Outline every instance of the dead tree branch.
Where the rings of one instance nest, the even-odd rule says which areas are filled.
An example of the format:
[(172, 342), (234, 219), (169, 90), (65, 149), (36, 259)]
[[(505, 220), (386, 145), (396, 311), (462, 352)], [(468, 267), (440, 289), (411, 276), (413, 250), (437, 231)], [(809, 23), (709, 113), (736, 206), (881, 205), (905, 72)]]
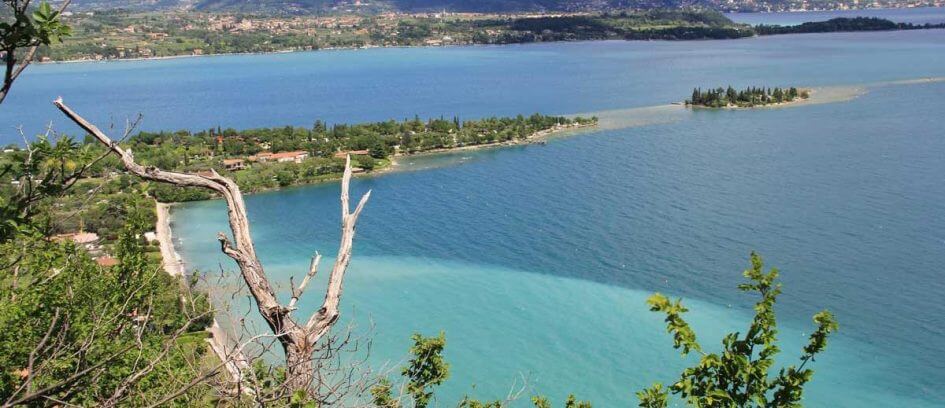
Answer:
[(168, 171), (138, 164), (131, 153), (121, 147), (97, 127), (72, 110), (59, 98), (54, 103), (66, 116), (108, 148), (114, 154), (119, 157), (124, 167), (130, 172), (145, 179), (185, 187), (199, 187), (214, 191), (223, 197), (227, 203), (229, 223), (233, 241), (222, 232), (218, 236), (222, 251), (237, 263), (242, 277), (255, 301), (259, 312), (285, 351), (288, 388), (293, 391), (311, 391), (315, 376), (312, 355), (316, 350), (316, 344), (332, 327), (338, 318), (344, 277), (351, 258), (356, 222), (370, 196), (370, 190), (361, 198), (354, 211), (350, 211), (349, 186), (352, 175), (350, 156), (346, 160), (345, 169), (341, 184), (341, 240), (336, 260), (328, 279), (328, 285), (322, 305), (303, 326), (290, 316), (298, 297), (316, 271), (318, 254), (299, 288), (292, 293), (293, 299), (287, 307), (280, 304), (256, 254), (251, 235), (246, 206), (239, 188), (235, 182), (212, 171), (208, 176)]

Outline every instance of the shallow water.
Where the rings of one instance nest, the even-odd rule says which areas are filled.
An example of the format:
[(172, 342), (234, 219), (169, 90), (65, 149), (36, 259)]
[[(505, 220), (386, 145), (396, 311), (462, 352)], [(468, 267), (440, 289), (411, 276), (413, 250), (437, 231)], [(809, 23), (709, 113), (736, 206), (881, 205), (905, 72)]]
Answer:
[[(806, 401), (812, 406), (942, 406), (945, 363), (932, 357), (945, 347), (942, 265), (945, 261), (945, 139), (945, 83), (915, 79), (945, 77), (945, 30), (784, 36), (733, 41), (667, 42), (602, 42), (432, 49), (403, 49), (208, 58), (153, 62), (43, 66), (33, 70), (0, 112), (0, 123), (40, 124), (53, 115), (43, 109), (59, 90), (78, 110), (102, 121), (139, 110), (146, 114), (146, 128), (307, 125), (317, 118), (350, 121), (460, 113), (464, 118), (496, 114), (602, 112), (603, 129), (535, 145), (411, 158), (406, 165), (427, 169), (355, 180), (354, 192), (375, 191), (360, 224), (343, 310), (362, 327), (375, 320), (375, 363), (402, 359), (411, 332), (446, 330), (454, 378), (443, 388), (442, 401), (448, 404), (470, 390), (480, 397), (503, 397), (522, 372), (534, 389), (560, 399), (570, 390), (603, 406), (630, 406), (634, 391), (654, 381), (671, 382), (684, 362), (643, 300), (653, 290), (684, 297), (693, 310), (691, 317), (705, 345), (717, 345), (723, 332), (747, 325), (751, 300), (734, 289), (753, 249), (782, 270), (785, 288), (779, 307), (787, 360), (794, 359), (816, 311), (829, 307), (841, 321), (841, 331), (815, 365), (817, 372)], [(255, 195), (247, 198), (259, 253), (274, 282), (287, 283), (289, 274), (301, 276), (314, 249), (329, 254), (337, 247), (337, 184), (328, 184)], [(830, 103), (804, 104), (786, 109), (688, 110), (667, 104), (686, 98), (694, 86), (728, 85), (774, 85), (862, 91)], [(214, 233), (226, 228), (222, 202), (201, 202), (175, 208), (174, 230), (191, 269), (233, 269), (219, 253)], [(302, 313), (313, 310), (319, 297), (314, 288), (302, 302)]]

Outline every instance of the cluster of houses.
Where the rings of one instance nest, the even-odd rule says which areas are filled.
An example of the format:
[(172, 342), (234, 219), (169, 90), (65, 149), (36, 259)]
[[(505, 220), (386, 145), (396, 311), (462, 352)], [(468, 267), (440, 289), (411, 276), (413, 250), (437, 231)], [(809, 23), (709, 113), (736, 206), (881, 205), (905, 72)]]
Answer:
[[(104, 250), (101, 245), (101, 239), (97, 233), (80, 231), (74, 233), (60, 234), (52, 237), (52, 240), (59, 242), (71, 241), (80, 247), (85, 249), (93, 258), (100, 267), (109, 268), (119, 264), (119, 260), (104, 253)], [(139, 313), (137, 307), (125, 315), (136, 324), (142, 324), (148, 321), (149, 315)], [(148, 242), (153, 242), (157, 240), (156, 232), (146, 232), (144, 235)]]
[(234, 171), (245, 169), (247, 166), (247, 162), (256, 162), (265, 163), (269, 162), (282, 163), (292, 162), (296, 163), (300, 163), (309, 157), (309, 153), (305, 151), (290, 151), (277, 153), (263, 152), (250, 156), (245, 159), (240, 158), (224, 159), (223, 164), (225, 170)]
[[(301, 163), (311, 155), (306, 151), (291, 151), (277, 153), (267, 152), (263, 152), (252, 155), (244, 159), (240, 158), (224, 159), (222, 162), (224, 169), (228, 171), (236, 171), (246, 169), (249, 163), (253, 163), (257, 162), (262, 163)], [(343, 159), (349, 154), (353, 156), (360, 155), (367, 155), (370, 153), (366, 150), (354, 150), (352, 151), (342, 151), (334, 153), (334, 157)]]
[[(252, 32), (261, 31), (277, 35), (281, 34), (304, 33), (310, 35), (315, 35), (314, 28), (356, 28), (365, 17), (358, 15), (320, 16), (316, 17), (291, 17), (287, 18), (277, 17), (268, 17), (256, 18), (247, 16), (225, 15), (207, 15), (206, 30), (217, 32)], [(187, 25), (184, 29), (195, 29), (194, 25)]]
[[(93, 232), (78, 231), (80, 232), (60, 234), (53, 236), (51, 240), (59, 242), (71, 241), (77, 246), (86, 250), (93, 258), (99, 266), (106, 267), (111, 267), (117, 265), (119, 261), (107, 254), (102, 246), (102, 241), (99, 235)], [(143, 235), (148, 242), (153, 242), (157, 240), (156, 232), (147, 232)]]

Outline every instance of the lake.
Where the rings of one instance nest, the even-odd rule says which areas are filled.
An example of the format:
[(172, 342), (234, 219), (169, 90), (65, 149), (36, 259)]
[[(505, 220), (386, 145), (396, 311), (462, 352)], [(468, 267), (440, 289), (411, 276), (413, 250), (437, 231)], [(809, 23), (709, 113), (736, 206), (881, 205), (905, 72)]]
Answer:
[[(945, 401), (945, 363), (935, 357), (945, 346), (945, 282), (939, 267), (945, 263), (945, 82), (912, 79), (945, 77), (945, 30), (779, 36), (731, 41), (559, 43), (493, 47), (414, 48), (218, 57), (95, 64), (33, 66), (0, 111), (4, 144), (17, 139), (10, 129), (16, 122), (37, 133), (51, 119), (56, 128), (71, 131), (48, 103), (58, 95), (91, 119), (121, 127), (126, 117), (142, 112), (146, 129), (311, 125), (316, 118), (333, 122), (458, 115), (463, 118), (534, 113), (565, 114), (606, 111), (619, 125), (537, 145), (405, 159), (404, 167), (424, 169), (355, 180), (353, 192), (374, 191), (361, 220), (343, 302), (344, 319), (373, 334), (372, 363), (397, 362), (405, 356), (411, 332), (446, 333), (452, 377), (442, 388), (439, 401), (446, 406), (467, 394), (501, 399), (525, 375), (528, 389), (562, 399), (570, 391), (601, 406), (635, 405), (634, 392), (656, 381), (671, 383), (687, 362), (673, 348), (660, 316), (648, 311), (644, 299), (655, 290), (684, 298), (701, 343), (716, 350), (725, 332), (747, 328), (753, 298), (736, 290), (752, 249), (781, 270), (785, 290), (778, 304), (785, 363), (794, 362), (813, 325), (809, 316), (826, 307), (836, 314), (842, 329), (815, 363), (816, 374), (804, 400), (811, 406), (941, 406)], [(337, 183), (255, 195), (247, 198), (256, 244), (271, 278), (284, 292), (290, 275), (302, 277), (313, 250), (322, 251), (326, 270), (338, 242)], [(693, 88), (730, 85), (857, 88), (858, 97), (846, 101), (775, 109), (721, 111), (647, 108), (683, 100)], [(214, 200), (176, 207), (173, 227), (188, 267), (206, 271), (233, 270), (213, 237), (226, 227), (223, 203)], [(299, 303), (302, 316), (316, 308), (321, 296), (314, 289)], [(631, 120), (648, 111), (654, 120)]]

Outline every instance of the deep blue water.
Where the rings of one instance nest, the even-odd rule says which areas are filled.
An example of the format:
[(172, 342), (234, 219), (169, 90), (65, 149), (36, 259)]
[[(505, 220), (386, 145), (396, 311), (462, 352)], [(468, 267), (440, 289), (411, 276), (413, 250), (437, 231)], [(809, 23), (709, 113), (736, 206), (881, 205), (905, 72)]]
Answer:
[(754, 25), (762, 24), (775, 25), (797, 25), (805, 22), (824, 21), (839, 17), (874, 17), (886, 19), (896, 22), (918, 24), (939, 24), (945, 22), (945, 8), (937, 7), (923, 7), (921, 8), (877, 9), (847, 10), (782, 12), (770, 13), (729, 13), (725, 15), (734, 21)]
[[(806, 401), (812, 406), (942, 406), (945, 363), (935, 357), (945, 346), (945, 284), (939, 266), (945, 263), (945, 114), (945, 82), (890, 85), (889, 81), (945, 76), (945, 30), (928, 31), (784, 36), (733, 41), (685, 42), (596, 42), (519, 46), (353, 51), (34, 67), (0, 111), (0, 123), (38, 127), (56, 115), (47, 102), (61, 92), (76, 110), (100, 121), (141, 111), (148, 129), (308, 124), (318, 118), (353, 121), (419, 115), (477, 116), (534, 112), (571, 113), (660, 105), (685, 98), (693, 86), (735, 85), (862, 86), (866, 94), (845, 102), (745, 111), (675, 111), (650, 125), (618, 128), (553, 140), (548, 144), (407, 160), (430, 169), (356, 180), (354, 192), (375, 191), (361, 221), (343, 303), (346, 318), (364, 328), (374, 321), (374, 362), (403, 358), (410, 333), (446, 331), (454, 376), (442, 391), (445, 405), (469, 391), (481, 397), (503, 397), (520, 373), (528, 374), (530, 388), (561, 399), (570, 390), (603, 406), (630, 406), (635, 391), (655, 381), (672, 382), (684, 362), (673, 349), (658, 315), (648, 312), (643, 299), (654, 290), (684, 297), (694, 309), (692, 319), (705, 346), (717, 345), (723, 332), (747, 326), (751, 300), (734, 289), (753, 249), (781, 269), (785, 287), (779, 306), (786, 361), (792, 362), (811, 328), (810, 315), (825, 307), (835, 312), (843, 327), (821, 359)], [(332, 256), (338, 235), (336, 183), (256, 195), (247, 198), (258, 250), (273, 281), (285, 284), (290, 273), (301, 276), (314, 249)], [(174, 229), (190, 267), (204, 270), (233, 269), (215, 244), (214, 233), (225, 228), (223, 204), (214, 200), (176, 208)], [(302, 313), (315, 309), (320, 295), (314, 289), (300, 304)], [(636, 123), (629, 111), (615, 116)]]

